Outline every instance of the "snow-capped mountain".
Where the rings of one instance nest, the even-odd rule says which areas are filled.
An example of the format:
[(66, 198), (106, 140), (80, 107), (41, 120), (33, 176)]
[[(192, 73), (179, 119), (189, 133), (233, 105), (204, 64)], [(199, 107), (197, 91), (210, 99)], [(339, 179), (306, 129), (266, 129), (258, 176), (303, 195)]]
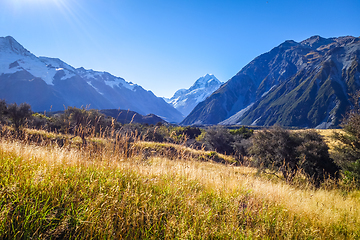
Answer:
[(63, 110), (65, 106), (87, 107), (98, 109), (129, 109), (144, 115), (151, 114), (155, 114), (170, 122), (179, 122), (183, 118), (182, 114), (175, 109), (161, 98), (155, 96), (151, 91), (147, 91), (140, 86), (126, 81), (122, 78), (114, 76), (109, 73), (89, 70), (82, 68), (75, 69), (75, 68), (57, 58), (37, 57), (22, 46), (13, 38), (9, 36), (0, 38), (0, 99), (4, 99), (9, 103), (13, 102), (20, 103), (25, 102), (29, 103), (34, 111), (51, 111)]
[(181, 89), (175, 92), (173, 96), (169, 100), (168, 98), (164, 98), (167, 102), (171, 104), (186, 117), (194, 108), (197, 104), (203, 101), (221, 86), (222, 84), (214, 75), (210, 74), (206, 74), (205, 76), (201, 77), (188, 89)]

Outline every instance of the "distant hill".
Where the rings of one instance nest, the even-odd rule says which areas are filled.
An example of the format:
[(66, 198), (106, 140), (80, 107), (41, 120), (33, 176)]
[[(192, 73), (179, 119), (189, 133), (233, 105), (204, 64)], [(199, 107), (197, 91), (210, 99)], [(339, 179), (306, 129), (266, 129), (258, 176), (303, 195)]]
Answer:
[(204, 101), (198, 104), (190, 114), (182, 121), (182, 125), (203, 124), (239, 124), (259, 126), (270, 126), (276, 124), (287, 126), (327, 128), (337, 126), (346, 110), (350, 105), (349, 96), (360, 89), (360, 38), (350, 36), (335, 38), (323, 38), (319, 36), (314, 36), (299, 43), (291, 40), (284, 42), (270, 51), (259, 56), (249, 63), (227, 82)]
[(44, 57), (37, 57), (30, 52), (21, 45), (13, 38), (9, 36), (7, 37), (0, 37), (0, 99), (4, 99), (9, 103), (15, 102), (20, 103), (25, 102), (29, 103), (34, 111), (58, 111), (64, 110), (64, 106), (84, 107), (89, 106), (95, 109), (129, 109), (137, 112), (143, 115), (154, 114), (160, 116), (170, 122), (180, 122), (183, 118), (182, 114), (166, 102), (161, 98), (154, 95), (151, 91), (147, 91), (140, 86), (126, 81), (122, 78), (114, 76), (106, 72), (101, 72), (79, 68), (76, 69), (59, 59)]
[(145, 116), (142, 115), (133, 111), (128, 110), (108, 109), (104, 109), (99, 111), (101, 113), (107, 116), (113, 117), (115, 119), (119, 122), (123, 124), (133, 123), (137, 123), (146, 124), (144, 123), (150, 124), (154, 124), (154, 125), (160, 122), (161, 123), (166, 123), (166, 121), (165, 121), (159, 117), (153, 114), (149, 114)]
[(186, 116), (193, 110), (196, 105), (204, 100), (220, 87), (222, 84), (214, 75), (210, 74), (206, 74), (206, 75), (196, 80), (196, 82), (188, 89), (181, 89), (175, 92), (173, 96), (170, 99), (164, 98), (166, 101), (179, 111), (185, 116)]

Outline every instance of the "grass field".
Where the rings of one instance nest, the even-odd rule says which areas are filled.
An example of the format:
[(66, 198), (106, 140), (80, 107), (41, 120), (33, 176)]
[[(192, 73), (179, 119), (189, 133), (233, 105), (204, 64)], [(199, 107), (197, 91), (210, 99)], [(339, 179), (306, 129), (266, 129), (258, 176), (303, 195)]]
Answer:
[[(83, 146), (78, 143), (82, 139), (73, 139), (61, 148), (46, 141), (33, 143), (29, 141), (10, 138), (2, 138), (0, 144), (0, 235), (2, 239), (360, 239), (360, 195), (359, 191), (339, 185), (331, 181), (324, 183), (320, 189), (314, 189), (311, 184), (299, 181), (289, 185), (276, 176), (260, 174), (253, 168), (233, 165), (227, 156), (218, 155), (226, 164), (215, 162), (208, 158), (198, 156), (213, 156), (209, 152), (190, 150), (182, 146), (137, 142), (130, 144), (124, 139), (114, 144), (108, 140), (96, 140), (102, 144)], [(143, 154), (146, 152), (159, 151), (164, 148), (163, 154)]]

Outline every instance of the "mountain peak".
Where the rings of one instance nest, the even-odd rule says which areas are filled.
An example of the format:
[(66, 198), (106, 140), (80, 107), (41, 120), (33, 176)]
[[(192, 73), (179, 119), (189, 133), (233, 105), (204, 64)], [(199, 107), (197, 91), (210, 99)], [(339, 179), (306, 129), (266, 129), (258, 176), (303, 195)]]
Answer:
[(281, 44), (280, 45), (280, 46), (289, 47), (294, 46), (299, 44), (293, 40), (287, 40)]
[(196, 81), (189, 89), (189, 91), (191, 91), (195, 89), (203, 88), (207, 88), (210, 85), (221, 85), (221, 82), (212, 74), (207, 74), (196, 80)]
[(175, 107), (178, 110), (185, 116), (189, 114), (197, 104), (201, 102), (209, 96), (223, 84), (212, 74), (207, 74), (195, 81), (195, 83), (188, 89), (181, 89), (175, 92), (172, 98), (168, 99), (165, 99), (168, 103)]
[(321, 46), (323, 45), (327, 45), (335, 41), (331, 38), (324, 38), (318, 35), (315, 35), (307, 39), (300, 42), (301, 45), (306, 46), (311, 48), (316, 49)]
[(31, 56), (32, 54), (20, 44), (12, 37), (10, 36), (6, 36), (8, 37), (0, 37), (0, 50), (3, 52), (12, 52), (20, 55), (27, 56)]

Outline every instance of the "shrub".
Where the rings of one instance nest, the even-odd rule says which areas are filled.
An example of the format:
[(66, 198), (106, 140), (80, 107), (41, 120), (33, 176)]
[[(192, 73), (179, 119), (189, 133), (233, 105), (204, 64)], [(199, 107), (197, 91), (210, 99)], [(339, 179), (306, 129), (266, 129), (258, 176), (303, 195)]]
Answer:
[(18, 105), (15, 103), (8, 105), (7, 111), (10, 119), (14, 126), (16, 131), (17, 131), (25, 124), (27, 120), (31, 118), (32, 114), (31, 107), (30, 105), (26, 103), (22, 103), (19, 105)]
[(242, 139), (246, 139), (250, 138), (253, 134), (253, 130), (251, 129), (245, 128), (243, 125), (241, 128), (235, 129), (229, 131), (232, 135), (241, 137)]
[(298, 145), (298, 139), (287, 131), (279, 127), (273, 127), (272, 129), (260, 131), (254, 135), (253, 140), (253, 145), (251, 148), (250, 152), (255, 158), (255, 166), (262, 170), (267, 169), (274, 171), (281, 171), (285, 179), (290, 180), (292, 179), (298, 169), (296, 164), (297, 154), (294, 150)]
[(46, 116), (42, 114), (37, 113), (33, 113), (35, 114), (32, 114), (32, 118), (29, 124), (30, 126), (36, 129), (47, 129), (48, 123), (49, 122), (51, 121), (51, 118)]
[(200, 128), (188, 126), (186, 127), (182, 127), (178, 126), (180, 127), (169, 128), (169, 132), (170, 130), (171, 132), (170, 136), (172, 140), (173, 140), (177, 143), (181, 143), (185, 141), (185, 140), (196, 139), (202, 132)]
[(360, 92), (356, 92), (358, 93), (353, 97), (354, 108), (348, 112), (346, 116), (343, 120), (341, 125), (343, 128), (343, 132), (334, 132), (333, 138), (339, 142), (335, 147), (335, 155), (338, 163), (341, 167), (343, 171), (344, 175), (344, 180), (347, 182), (355, 182), (360, 187), (360, 104), (359, 100), (360, 96)]
[(166, 138), (167, 134), (167, 130), (165, 126), (159, 125), (155, 125), (157, 126), (148, 127), (144, 132), (143, 130), (142, 136), (143, 140), (147, 141), (160, 142), (164, 142)]
[[(217, 151), (219, 153), (235, 155), (241, 158), (241, 156), (245, 156), (248, 154), (248, 150), (251, 145), (251, 140), (250, 142), (249, 137), (253, 134), (253, 130), (250, 130), (244, 127), (237, 129), (233, 130), (229, 130), (221, 126), (215, 126), (217, 127), (212, 127), (206, 130), (206, 132), (202, 140), (204, 142), (208, 149)], [(198, 138), (199, 140), (199, 136), (203, 136), (199, 134)]]
[(3, 123), (4, 119), (5, 121), (5, 116), (7, 113), (7, 105), (5, 101), (6, 100), (0, 100), (0, 123)]
[(207, 130), (204, 139), (205, 144), (211, 149), (224, 154), (231, 154), (234, 152), (233, 145), (234, 139), (233, 135), (229, 133), (229, 132), (226, 128), (217, 126), (219, 127), (212, 127)]
[(232, 130), (228, 131), (233, 135), (234, 142), (233, 140), (232, 146), (235, 153), (237, 156), (238, 154), (241, 159), (241, 156), (247, 156), (250, 148), (252, 144), (250, 139), (249, 139), (253, 134), (253, 130), (251, 129), (245, 128), (243, 125), (242, 127), (237, 129)]
[(65, 133), (72, 133), (79, 136), (83, 138), (86, 136), (96, 136), (100, 134), (109, 133), (111, 129), (114, 129), (118, 127), (116, 121), (112, 118), (107, 117), (103, 114), (98, 111), (93, 109), (89, 110), (83, 108), (69, 107), (61, 114), (55, 114), (50, 121), (50, 128)]
[(298, 134), (301, 141), (301, 143), (296, 150), (299, 155), (299, 161), (298, 166), (307, 174), (309, 178), (313, 179), (316, 185), (323, 181), (328, 177), (337, 178), (339, 173), (340, 168), (336, 165), (329, 155), (329, 150), (328, 146), (324, 141), (320, 134), (313, 130), (309, 130)]
[(255, 159), (255, 166), (262, 170), (267, 169), (277, 172), (281, 172), (283, 176), (287, 181), (291, 181), (297, 172), (301, 169), (307, 178), (311, 179), (317, 185), (325, 179), (328, 175), (332, 177), (337, 177), (336, 172), (339, 170), (331, 158), (329, 157), (328, 148), (326, 144), (318, 133), (314, 131), (306, 131), (301, 133), (291, 132), (276, 126), (272, 128), (273, 129), (260, 131), (253, 136), (253, 145), (251, 148), (251, 152)]

